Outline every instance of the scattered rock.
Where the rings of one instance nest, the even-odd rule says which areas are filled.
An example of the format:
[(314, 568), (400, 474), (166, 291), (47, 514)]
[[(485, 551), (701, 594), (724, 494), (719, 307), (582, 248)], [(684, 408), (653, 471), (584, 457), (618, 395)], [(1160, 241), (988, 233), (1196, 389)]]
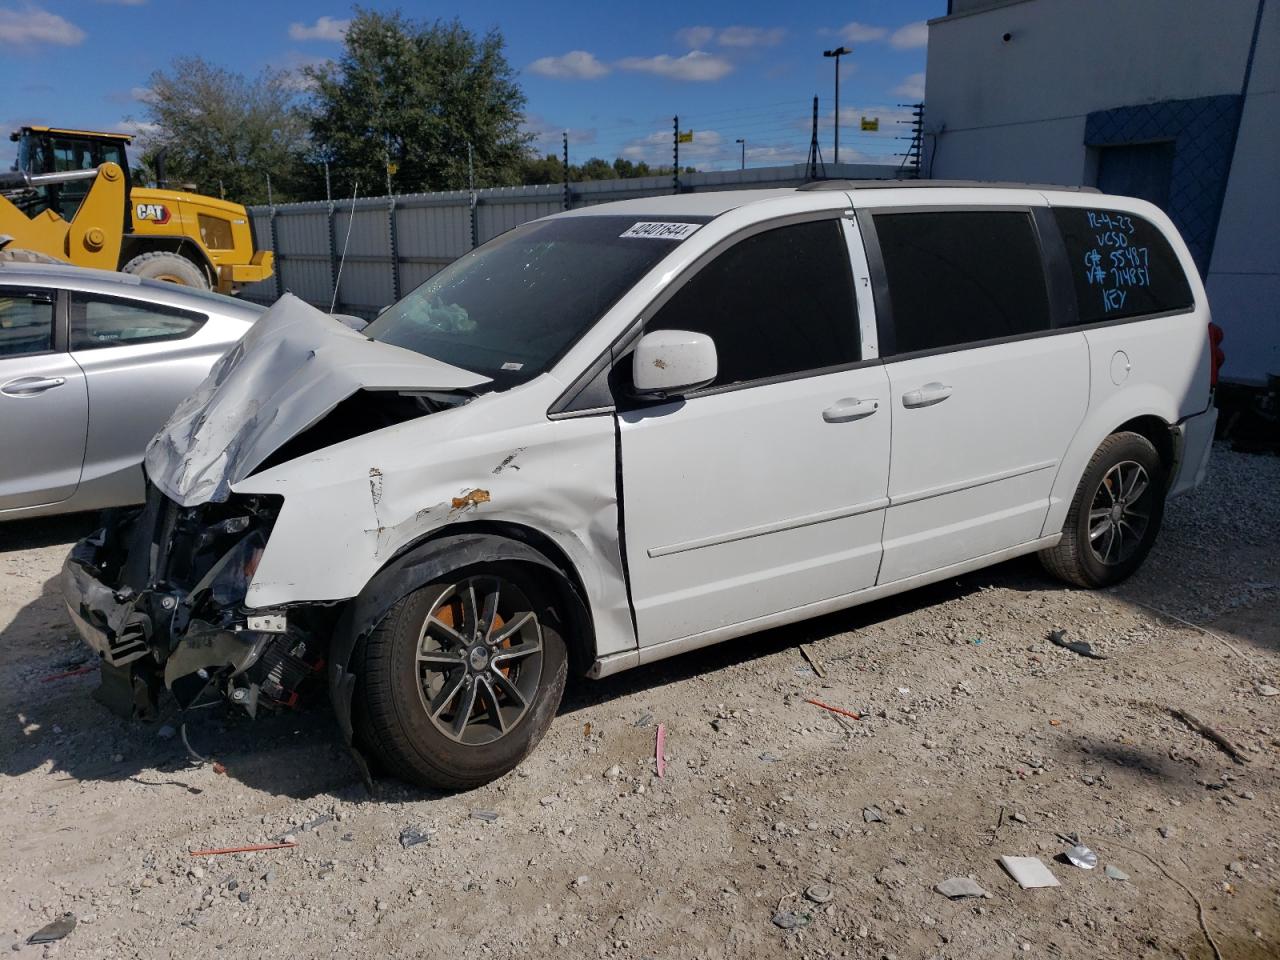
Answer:
[[(77, 919), (74, 913), (66, 912), (57, 919), (31, 934), (27, 939), (27, 944), (44, 944), (53, 943), (66, 937), (73, 931), (77, 923)], [(14, 944), (15, 950), (20, 944)]]
[(1176, 835), (1176, 828), (1169, 825), (1163, 825), (1158, 828), (1159, 833), (1163, 838), (1168, 839)]
[(1260, 683), (1255, 688), (1258, 695), (1264, 697), (1274, 697), (1280, 694), (1280, 688), (1264, 683)]
[(885, 822), (883, 813), (879, 807), (875, 806), (870, 806), (863, 809), (862, 814), (865, 823), (881, 823)]
[(623, 775), (623, 771), (621, 767), (615, 764), (606, 770), (602, 775), (604, 779), (612, 781), (618, 781)]

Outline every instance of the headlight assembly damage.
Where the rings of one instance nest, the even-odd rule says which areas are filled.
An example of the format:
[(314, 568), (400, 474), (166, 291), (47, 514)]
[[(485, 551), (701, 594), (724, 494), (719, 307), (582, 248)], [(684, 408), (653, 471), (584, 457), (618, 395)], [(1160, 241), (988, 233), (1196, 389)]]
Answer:
[(144, 507), (111, 515), (106, 526), (76, 546), (63, 568), (63, 590), (80, 636), (102, 657), (104, 682), (98, 697), (119, 714), (152, 714), (162, 682), (185, 708), (215, 697), (226, 697), (255, 714), (260, 706), (292, 706), (324, 665), (320, 648), (311, 638), (332, 624), (332, 611), (320, 605), (248, 613), (244, 599), (282, 502), (277, 496), (232, 496), (225, 502), (183, 509), (152, 487)]

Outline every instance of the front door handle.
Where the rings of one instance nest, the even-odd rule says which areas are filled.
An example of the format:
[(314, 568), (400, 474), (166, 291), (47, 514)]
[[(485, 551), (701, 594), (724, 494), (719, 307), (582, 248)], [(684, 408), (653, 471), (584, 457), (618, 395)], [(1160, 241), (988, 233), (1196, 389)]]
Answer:
[(824, 420), (829, 423), (842, 423), (862, 419), (875, 413), (878, 409), (878, 400), (872, 399), (842, 398), (830, 407), (824, 410), (822, 415)]
[(0, 393), (14, 397), (26, 397), (38, 395), (48, 390), (64, 385), (67, 380), (62, 377), (44, 378), (36, 377), (21, 377), (7, 382), (0, 387)]
[(934, 381), (926, 384), (920, 388), (904, 393), (902, 397), (903, 406), (908, 408), (927, 407), (941, 402), (951, 395), (952, 387), (948, 385)]

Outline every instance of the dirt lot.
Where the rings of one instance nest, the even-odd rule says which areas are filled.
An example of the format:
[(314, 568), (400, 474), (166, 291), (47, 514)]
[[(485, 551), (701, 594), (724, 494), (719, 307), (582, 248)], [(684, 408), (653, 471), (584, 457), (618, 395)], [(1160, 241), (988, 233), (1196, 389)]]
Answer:
[[(191, 746), (226, 766), (190, 762), (170, 716), (152, 725), (125, 724), (92, 700), (93, 674), (57, 677), (88, 663), (56, 596), (56, 573), (70, 541), (88, 531), (90, 517), (0, 527), (0, 694), (6, 727), (0, 746), (0, 949), (75, 957), (442, 956), (761, 957), (1213, 957), (1201, 921), (1228, 960), (1280, 956), (1280, 695), (1280, 609), (1280, 459), (1216, 450), (1208, 485), (1170, 507), (1161, 541), (1142, 572), (1120, 588), (1099, 594), (1062, 589), (1027, 559), (786, 630), (771, 631), (610, 679), (576, 684), (545, 742), (515, 775), (470, 794), (430, 797), (388, 781), (369, 799), (325, 706), (254, 722), (221, 708), (187, 720)], [(999, 867), (1001, 854), (1041, 857), (1062, 885), (1023, 891)], [(1237, 763), (1169, 712), (1184, 708), (1240, 746), (1248, 762)], [(291, 834), (298, 847), (257, 854), (193, 858), (188, 851), (273, 840)], [(57, 946), (23, 946), (31, 933), (67, 911), (79, 918), (75, 930)], [(932, 888), (949, 876), (972, 876), (991, 898), (950, 901)], [(1055, 861), (1072, 832), (1099, 854), (1094, 871)], [(1056, 627), (1108, 658), (1087, 660), (1046, 640)], [(655, 777), (656, 723), (667, 728), (667, 775)], [(839, 719), (805, 700), (811, 697), (864, 714), (862, 721)], [(817, 677), (800, 654), (805, 641), (827, 674)], [(430, 835), (424, 843), (401, 846), (406, 826)]]

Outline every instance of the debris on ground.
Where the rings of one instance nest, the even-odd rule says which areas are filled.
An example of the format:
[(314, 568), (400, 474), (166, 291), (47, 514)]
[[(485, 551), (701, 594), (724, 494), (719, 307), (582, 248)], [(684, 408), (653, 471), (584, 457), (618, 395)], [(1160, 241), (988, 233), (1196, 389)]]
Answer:
[(1170, 708), (1171, 715), (1180, 720), (1192, 729), (1211, 742), (1238, 763), (1243, 764), (1248, 762), (1248, 758), (1228, 739), (1216, 729), (1205, 723), (1187, 711), (1179, 708)]
[(95, 665), (89, 665), (83, 667), (42, 677), (40, 682), (48, 682), (55, 681), (96, 672), (100, 668)]
[(656, 772), (658, 778), (664, 778), (666, 765), (665, 756), (665, 725), (660, 722), (657, 726), (655, 737), (655, 750)]
[(1037, 857), (1015, 856), (1000, 856), (1000, 863), (1022, 889), (1049, 887), (1059, 887), (1060, 883), (1046, 865)]
[(283, 840), (277, 842), (261, 844), (246, 845), (234, 847), (197, 850), (190, 851), (189, 855), (195, 857), (258, 852), (280, 849), (292, 848), (298, 846), (295, 840)]
[(310, 832), (334, 819), (333, 815), (327, 814), (312, 819), (301, 824), (299, 828), (302, 832)]
[(38, 944), (52, 943), (63, 939), (73, 931), (77, 923), (77, 918), (74, 913), (68, 912), (30, 935), (26, 942), (33, 945)]
[(1280, 694), (1280, 688), (1264, 683), (1259, 683), (1255, 688), (1256, 693), (1260, 696), (1265, 697), (1274, 697)]
[(952, 900), (971, 898), (991, 898), (991, 894), (970, 878), (964, 877), (951, 877), (935, 885), (934, 890)]
[(1129, 881), (1129, 875), (1119, 868), (1113, 865), (1107, 865), (1104, 870), (1105, 875), (1111, 879), (1119, 881)]
[(826, 671), (817, 656), (812, 650), (808, 644), (803, 643), (799, 645), (799, 650), (814, 672), (820, 678), (826, 679)]
[(885, 819), (882, 810), (877, 806), (871, 806), (863, 808), (862, 815), (865, 823), (884, 823)]
[(814, 698), (808, 698), (805, 702), (819, 707), (830, 712), (856, 720), (860, 720), (863, 718), (860, 714), (827, 704)]
[(470, 815), (471, 818), (487, 822), (496, 822), (500, 817), (496, 811), (486, 810), (473, 810)]
[(1072, 641), (1066, 640), (1066, 631), (1062, 629), (1055, 629), (1048, 634), (1048, 639), (1055, 645), (1083, 657), (1100, 660), (1107, 660), (1106, 656), (1096, 653), (1088, 642), (1082, 641)]
[(401, 831), (399, 835), (399, 841), (402, 847), (406, 849), (424, 843), (428, 842), (435, 831), (429, 828), (423, 829), (412, 826), (406, 826)]
[(818, 883), (809, 886), (804, 893), (805, 898), (816, 904), (824, 904), (832, 900), (834, 896), (834, 891), (832, 887), (826, 884)]
[(811, 919), (809, 914), (790, 911), (776, 911), (772, 918), (772, 923), (785, 931), (807, 926)]
[(1069, 848), (1064, 852), (1064, 856), (1070, 863), (1079, 868), (1091, 870), (1096, 867), (1098, 860), (1096, 853), (1086, 846), (1077, 844)]

